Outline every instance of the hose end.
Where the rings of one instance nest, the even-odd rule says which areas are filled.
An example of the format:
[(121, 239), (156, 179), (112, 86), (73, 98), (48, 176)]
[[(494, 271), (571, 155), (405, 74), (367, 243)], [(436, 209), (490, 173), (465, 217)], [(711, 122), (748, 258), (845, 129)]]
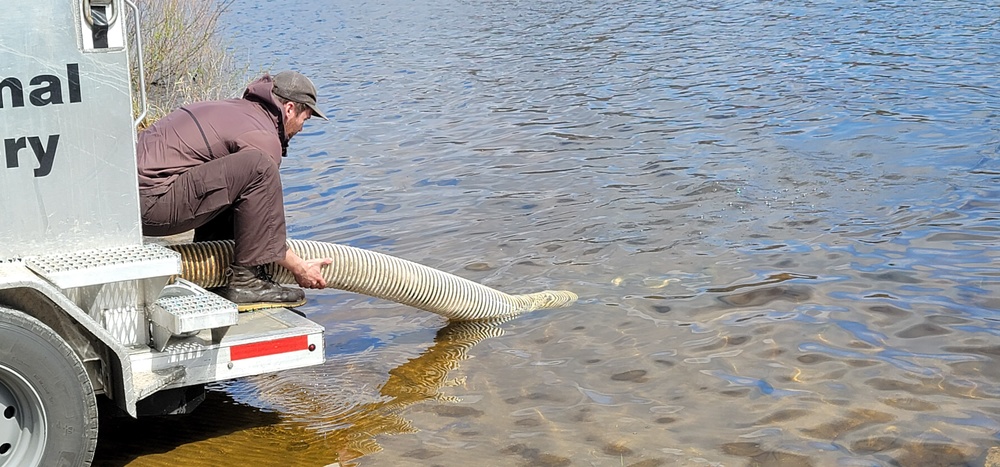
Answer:
[(578, 295), (570, 291), (558, 290), (547, 290), (545, 291), (529, 294), (532, 298), (534, 305), (533, 309), (545, 309), (563, 307), (567, 306), (573, 303), (578, 299)]

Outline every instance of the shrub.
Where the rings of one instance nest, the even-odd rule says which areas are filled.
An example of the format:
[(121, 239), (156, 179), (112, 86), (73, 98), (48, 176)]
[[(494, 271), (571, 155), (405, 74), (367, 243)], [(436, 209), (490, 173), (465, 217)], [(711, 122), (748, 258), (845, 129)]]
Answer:
[[(242, 90), (247, 80), (248, 68), (246, 64), (238, 62), (219, 36), (218, 20), (234, 0), (137, 0), (143, 52), (143, 61), (146, 83), (148, 112), (139, 129), (144, 128), (178, 107), (196, 101), (232, 97)], [(138, 54), (133, 53), (132, 74), (136, 88), (138, 85)], [(136, 117), (138, 114), (138, 101), (134, 106)]]

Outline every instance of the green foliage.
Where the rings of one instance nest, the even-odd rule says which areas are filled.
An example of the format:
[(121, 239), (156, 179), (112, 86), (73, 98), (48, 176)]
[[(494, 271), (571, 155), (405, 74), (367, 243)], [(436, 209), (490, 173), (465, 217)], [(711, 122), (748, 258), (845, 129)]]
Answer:
[[(148, 113), (139, 127), (144, 128), (178, 107), (196, 101), (234, 97), (242, 90), (247, 81), (248, 66), (236, 60), (219, 35), (218, 23), (221, 16), (234, 0), (138, 0), (144, 71), (146, 83)], [(138, 54), (132, 53), (132, 73), (134, 84), (138, 89)], [(136, 101), (135, 116), (140, 112)]]

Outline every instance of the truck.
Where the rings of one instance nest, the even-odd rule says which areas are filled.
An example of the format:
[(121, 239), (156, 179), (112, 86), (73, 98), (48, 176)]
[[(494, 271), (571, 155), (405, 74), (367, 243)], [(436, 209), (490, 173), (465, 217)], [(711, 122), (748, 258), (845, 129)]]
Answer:
[(138, 7), (130, 0), (4, 0), (9, 14), (0, 31), (0, 324), (0, 467), (86, 465), (92, 462), (97, 443), (99, 405), (133, 417), (191, 412), (204, 397), (207, 383), (324, 363), (324, 328), (291, 309), (277, 308), (241, 314), (236, 305), (181, 277), (181, 258), (176, 251), (142, 237), (135, 150), (137, 126), (143, 117), (134, 118), (133, 104), (144, 110), (145, 94), (141, 68), (135, 81), (129, 66), (129, 54), (141, 54), (140, 34), (127, 30), (138, 25)]

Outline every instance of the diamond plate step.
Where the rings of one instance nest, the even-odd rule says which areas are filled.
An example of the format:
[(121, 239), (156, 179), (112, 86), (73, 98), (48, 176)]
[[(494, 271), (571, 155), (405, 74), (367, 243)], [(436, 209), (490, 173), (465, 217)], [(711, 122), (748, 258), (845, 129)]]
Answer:
[(122, 281), (175, 275), (181, 272), (181, 259), (177, 252), (156, 244), (144, 244), (104, 249), (96, 249), (27, 258), (24, 261), (25, 266), (62, 289)]
[(146, 308), (151, 323), (153, 347), (162, 352), (173, 336), (187, 336), (192, 333), (208, 329), (212, 330), (213, 340), (217, 342), (225, 335), (229, 327), (239, 322), (237, 305), (184, 279), (177, 279), (174, 283), (165, 287), (158, 299)]
[(237, 305), (210, 292), (200, 294), (158, 298), (148, 309), (150, 320), (175, 334), (181, 334), (196, 331), (234, 325), (238, 322), (238, 312)]

